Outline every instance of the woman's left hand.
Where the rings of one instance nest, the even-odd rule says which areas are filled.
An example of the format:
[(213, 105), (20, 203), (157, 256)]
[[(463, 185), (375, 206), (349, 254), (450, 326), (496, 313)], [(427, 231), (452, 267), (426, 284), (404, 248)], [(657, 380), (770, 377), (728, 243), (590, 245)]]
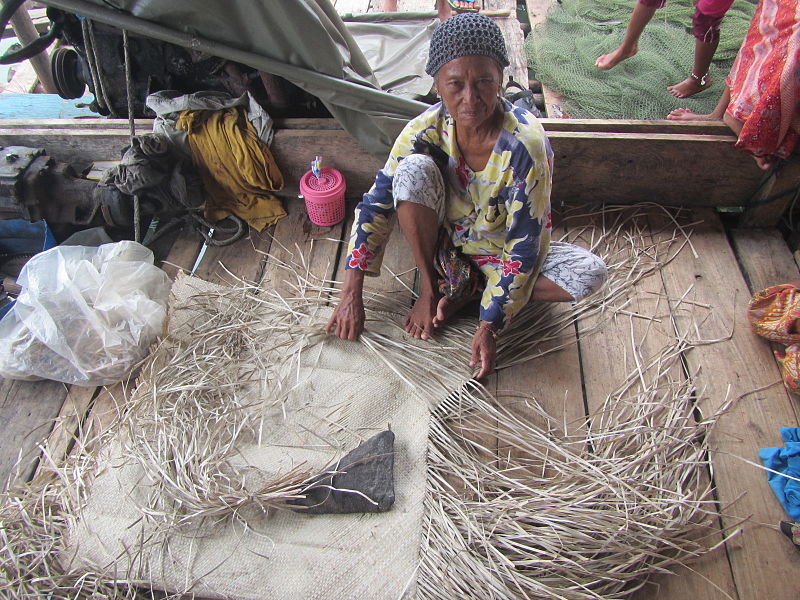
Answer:
[(473, 337), (472, 346), (472, 352), (469, 366), (479, 368), (479, 373), (473, 377), (476, 379), (481, 379), (493, 373), (495, 369), (496, 351), (496, 340), (488, 322), (481, 322)]

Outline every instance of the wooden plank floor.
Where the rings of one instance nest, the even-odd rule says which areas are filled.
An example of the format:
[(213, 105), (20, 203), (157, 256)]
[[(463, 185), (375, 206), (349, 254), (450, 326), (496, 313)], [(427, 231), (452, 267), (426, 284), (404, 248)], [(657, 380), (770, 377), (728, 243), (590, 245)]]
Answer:
[[(800, 425), (798, 401), (783, 390), (769, 344), (750, 333), (743, 314), (750, 292), (799, 276), (791, 254), (776, 230), (726, 231), (716, 214), (707, 208), (688, 215), (688, 221), (701, 220), (688, 246), (662, 271), (641, 281), (631, 293), (630, 319), (604, 320), (590, 337), (583, 334), (599, 324), (586, 319), (552, 343), (575, 342), (571, 346), (532, 363), (510, 367), (489, 378), (488, 389), (534, 395), (557, 420), (571, 423), (591, 413), (631, 368), (635, 351), (644, 357), (676, 334), (723, 341), (691, 350), (685, 357), (685, 371), (699, 374), (701, 408), (708, 413), (728, 399), (736, 400), (713, 434), (713, 470), (707, 476), (713, 481), (720, 510), (719, 527), (727, 527), (746, 517), (741, 533), (718, 550), (671, 576), (657, 576), (633, 596), (638, 600), (667, 600), (731, 598), (737, 600), (795, 600), (800, 597), (800, 555), (775, 528), (785, 515), (767, 485), (765, 474), (736, 457), (757, 461), (758, 448), (780, 445), (779, 427)], [(21, 382), (0, 380), (0, 422), (4, 423), (4, 434), (0, 439), (0, 479), (30, 480), (37, 466), (37, 444), (49, 435), (52, 446), (66, 454), (72, 435), (80, 429), (101, 428), (116, 409), (119, 391), (65, 386), (54, 382)], [(291, 276), (281, 263), (303, 259), (310, 274), (322, 278), (342, 277), (344, 244), (351, 219), (330, 229), (311, 225), (299, 202), (290, 202), (289, 216), (265, 232), (250, 234), (230, 248), (208, 248), (194, 273), (218, 283), (241, 277), (291, 293)], [(372, 290), (406, 292), (414, 283), (413, 263), (403, 237), (396, 231), (390, 242), (383, 277), (367, 281)], [(203, 243), (192, 231), (177, 232), (161, 264), (171, 276), (194, 268)], [(382, 0), (338, 0), (343, 12), (379, 11)], [(664, 234), (664, 212), (653, 210), (647, 230), (655, 239)], [(434, 0), (400, 0), (400, 10), (434, 10)], [(702, 307), (705, 318), (694, 329), (692, 307)], [(497, 8), (509, 3), (491, 0), (486, 7)]]
[[(514, 366), (500, 372), (487, 382), (489, 389), (534, 394), (559, 421), (571, 422), (596, 408), (631, 368), (635, 349), (642, 357), (656, 350), (661, 342), (678, 333), (724, 340), (686, 353), (687, 370), (699, 373), (702, 410), (709, 412), (731, 397), (735, 402), (714, 432), (713, 478), (723, 526), (731, 526), (737, 519), (749, 517), (738, 536), (676, 576), (658, 576), (634, 596), (638, 599), (676, 600), (685, 598), (790, 599), (800, 598), (800, 581), (795, 575), (800, 565), (800, 555), (775, 528), (785, 515), (769, 489), (764, 473), (738, 459), (757, 460), (757, 449), (781, 444), (778, 427), (799, 425), (797, 400), (784, 392), (768, 343), (750, 333), (743, 314), (751, 290), (799, 276), (791, 254), (775, 229), (726, 232), (715, 212), (697, 209), (690, 219), (700, 219), (689, 244), (662, 271), (639, 282), (627, 311), (642, 318), (607, 320), (585, 341), (582, 333), (597, 324), (583, 320), (563, 341), (577, 338), (577, 344), (532, 363)], [(347, 222), (332, 228), (317, 227), (308, 221), (301, 203), (293, 201), (289, 216), (267, 231), (250, 235), (229, 248), (207, 250), (195, 274), (222, 283), (240, 277), (290, 291), (290, 278), (281, 263), (303, 258), (310, 274), (323, 278), (341, 277)], [(27, 456), (19, 478), (28, 480), (35, 467), (35, 445), (53, 429), (53, 419), (60, 415), (53, 437), (66, 452), (69, 437), (81, 422), (97, 427), (112, 414), (120, 395), (83, 388), (68, 389), (62, 384), (1, 381), (0, 417), (6, 425), (0, 444), (0, 473), (11, 474), (20, 451)], [(401, 285), (385, 271), (382, 277), (369, 280), (373, 290), (401, 290), (413, 284), (413, 265), (402, 235), (393, 236), (385, 265), (405, 281)], [(170, 273), (193, 268), (201, 245), (194, 233), (179, 232), (163, 265)], [(663, 235), (663, 211), (652, 211), (652, 235)], [(704, 318), (695, 330), (691, 307), (703, 307)], [(92, 418), (85, 420), (87, 408), (94, 407)]]

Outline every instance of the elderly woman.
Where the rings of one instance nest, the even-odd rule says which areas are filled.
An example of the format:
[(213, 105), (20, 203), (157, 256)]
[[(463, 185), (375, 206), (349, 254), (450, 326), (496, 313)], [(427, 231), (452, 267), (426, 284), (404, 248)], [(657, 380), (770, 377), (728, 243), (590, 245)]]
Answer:
[(419, 272), (419, 295), (405, 322), (406, 331), (417, 339), (427, 339), (456, 311), (480, 294), (480, 320), (472, 341), (471, 367), (479, 367), (478, 379), (494, 372), (497, 335), (528, 301), (578, 301), (598, 289), (606, 278), (606, 265), (590, 252), (568, 244), (550, 244), (551, 226), (550, 199), (553, 154), (543, 129), (530, 112), (510, 104), (501, 96), (503, 70), (509, 63), (501, 31), (489, 17), (465, 12), (443, 21), (432, 37), (426, 72), (433, 76), (441, 101), (408, 123), (396, 141), (385, 165), (377, 174), (375, 183), (358, 205), (350, 241), (346, 275), (339, 302), (327, 326), (327, 331), (347, 340), (356, 340), (364, 328), (363, 285), (364, 275), (378, 275), (394, 212), (411, 249)]

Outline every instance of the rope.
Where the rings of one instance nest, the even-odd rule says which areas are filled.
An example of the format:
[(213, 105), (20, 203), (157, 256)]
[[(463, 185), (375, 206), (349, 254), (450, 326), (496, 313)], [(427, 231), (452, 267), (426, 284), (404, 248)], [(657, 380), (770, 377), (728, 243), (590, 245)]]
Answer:
[(138, 194), (133, 196), (134, 201), (133, 205), (134, 211), (134, 239), (137, 243), (141, 243), (140, 222), (141, 218), (140, 211), (140, 202)]
[[(92, 59), (95, 63), (94, 67), (96, 72), (95, 91), (99, 88), (100, 94), (111, 117), (116, 118), (118, 117), (113, 107), (106, 94), (106, 86), (104, 85), (102, 73), (99, 67), (99, 60), (97, 56), (96, 44), (92, 22), (87, 19), (84, 20), (88, 34), (88, 39), (91, 52), (87, 51), (87, 60), (91, 54)], [(84, 42), (87, 43), (87, 38), (84, 34)], [(95, 96), (98, 96), (96, 92)]]
[(131, 68), (128, 39), (128, 31), (123, 29), (123, 42), (126, 82), (127, 106), (131, 143), (135, 135), (135, 125), (134, 120), (132, 83)]
[[(135, 126), (133, 106), (133, 95), (132, 86), (131, 63), (129, 49), (129, 44), (128, 31), (123, 28), (123, 43), (126, 83), (126, 90), (127, 108), (130, 140), (132, 145), (135, 135)], [(140, 202), (138, 195), (134, 195), (134, 236), (136, 243), (141, 242), (141, 225)]]
[(97, 66), (95, 61), (93, 44), (92, 43), (92, 38), (89, 33), (89, 21), (85, 19), (81, 19), (81, 25), (84, 42), (86, 50), (86, 57), (90, 72), (94, 88), (96, 100), (101, 109), (106, 108), (105, 103), (100, 90), (100, 85), (97, 73)]

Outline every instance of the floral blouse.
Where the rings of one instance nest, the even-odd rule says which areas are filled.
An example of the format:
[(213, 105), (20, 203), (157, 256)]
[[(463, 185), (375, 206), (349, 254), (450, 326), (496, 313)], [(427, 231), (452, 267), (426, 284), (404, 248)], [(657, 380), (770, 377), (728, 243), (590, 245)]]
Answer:
[(472, 171), (461, 156), (456, 140), (455, 122), (441, 103), (436, 104), (408, 123), (396, 140), (385, 166), (377, 173), (375, 183), (357, 207), (348, 250), (346, 268), (365, 270), (370, 275), (378, 275), (394, 209), (392, 194), (392, 178), (400, 161), (413, 152), (431, 155), (443, 173), (447, 189), (446, 220), (452, 241), (486, 275), (487, 283), (481, 299), (480, 319), (500, 330), (529, 301), (535, 280), (549, 247), (551, 228), (550, 200), (553, 152), (542, 126), (531, 113), (503, 100), (504, 118), (502, 130), (483, 171)]

